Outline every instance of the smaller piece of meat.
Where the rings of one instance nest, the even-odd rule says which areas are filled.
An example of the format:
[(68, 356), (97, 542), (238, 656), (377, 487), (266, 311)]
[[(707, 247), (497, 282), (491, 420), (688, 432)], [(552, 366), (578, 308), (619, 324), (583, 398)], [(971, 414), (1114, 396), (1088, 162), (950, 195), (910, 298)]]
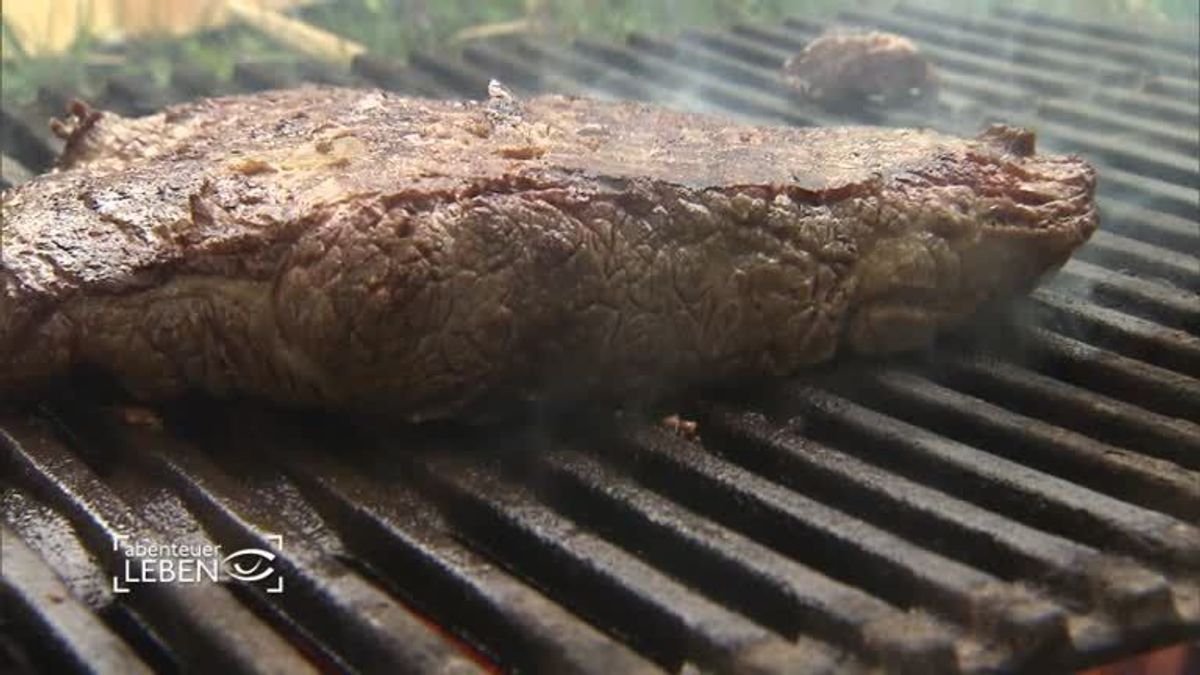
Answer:
[(828, 105), (871, 102), (887, 105), (895, 105), (934, 98), (937, 91), (937, 79), (933, 68), (912, 41), (899, 35), (876, 31), (866, 32), (834, 29), (824, 33), (787, 60), (782, 67), (786, 83), (809, 100)]

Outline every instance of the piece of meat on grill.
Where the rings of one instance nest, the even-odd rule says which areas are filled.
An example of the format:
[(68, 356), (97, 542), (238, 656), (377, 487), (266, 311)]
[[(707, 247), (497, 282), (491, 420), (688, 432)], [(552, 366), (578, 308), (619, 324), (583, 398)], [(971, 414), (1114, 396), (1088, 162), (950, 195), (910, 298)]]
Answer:
[(649, 397), (681, 387), (733, 378), (785, 375), (843, 349), (875, 354), (918, 347), (943, 328), (960, 324), (983, 302), (1023, 291), (1070, 256), (1096, 227), (1092, 169), (1079, 159), (1033, 154), (1031, 134), (1001, 127), (970, 141), (912, 129), (755, 127), (644, 104), (557, 97), (460, 102), (413, 99), (376, 91), (308, 88), (199, 101), (136, 120), (77, 108), (60, 169), (4, 193), (3, 294), (0, 298), (0, 399), (31, 393), (76, 365), (105, 370), (148, 401), (194, 390), (220, 396), (252, 396), (292, 405), (425, 418), (474, 414), (500, 405), (551, 396)]
[(886, 32), (839, 29), (831, 29), (806, 45), (802, 50), (785, 61), (783, 67), (784, 81), (808, 100), (833, 106), (868, 103), (895, 105), (931, 99), (937, 94), (938, 84), (934, 69), (916, 45), (906, 37)]

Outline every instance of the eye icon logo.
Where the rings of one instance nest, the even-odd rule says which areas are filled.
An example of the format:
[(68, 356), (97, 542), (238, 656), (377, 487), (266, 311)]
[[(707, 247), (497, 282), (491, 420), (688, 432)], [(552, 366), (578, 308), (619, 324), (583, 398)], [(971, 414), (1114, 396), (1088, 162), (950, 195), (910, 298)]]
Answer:
[(226, 557), (223, 562), (227, 572), (231, 577), (243, 581), (259, 581), (271, 575), (274, 571), (271, 562), (277, 557), (274, 553), (261, 549), (249, 548), (240, 550)]
[[(266, 589), (268, 593), (283, 593), (283, 578), (274, 567), (273, 563), (277, 557), (277, 553), (261, 548), (244, 548), (225, 556), (222, 562), (222, 566), (229, 577), (244, 582), (257, 582), (265, 580), (275, 574), (275, 584)], [(278, 548), (282, 549), (282, 537), (278, 535), (271, 535), (270, 539)]]

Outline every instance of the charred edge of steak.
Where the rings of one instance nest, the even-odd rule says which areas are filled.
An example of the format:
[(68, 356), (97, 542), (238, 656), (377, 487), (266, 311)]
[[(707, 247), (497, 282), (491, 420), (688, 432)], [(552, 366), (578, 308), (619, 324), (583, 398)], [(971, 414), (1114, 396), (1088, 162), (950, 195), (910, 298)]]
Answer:
[(73, 100), (68, 107), (69, 116), (66, 120), (54, 119), (50, 120), (50, 130), (66, 143), (56, 165), (60, 168), (69, 168), (94, 152), (90, 138), (94, 133), (94, 129), (105, 113), (93, 109), (83, 101)]

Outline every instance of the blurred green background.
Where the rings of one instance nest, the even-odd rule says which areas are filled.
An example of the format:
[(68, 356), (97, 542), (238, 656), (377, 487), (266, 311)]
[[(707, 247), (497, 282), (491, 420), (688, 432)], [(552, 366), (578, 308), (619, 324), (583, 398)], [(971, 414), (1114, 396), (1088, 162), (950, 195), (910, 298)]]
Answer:
[[(889, 0), (497, 0), (486, 2), (467, 0), (332, 0), (290, 10), (290, 15), (362, 44), (377, 53), (402, 58), (412, 50), (453, 50), (479, 32), (514, 30), (546, 39), (567, 40), (579, 36), (614, 39), (635, 30), (667, 35), (686, 27), (711, 27), (740, 22), (771, 21), (786, 15), (829, 15), (844, 7), (885, 7), (895, 3)], [(8, 103), (31, 100), (44, 83), (87, 96), (98, 72), (117, 70), (167, 83), (175, 65), (183, 62), (222, 78), (230, 78), (235, 61), (283, 62), (295, 58), (294, 53), (256, 31), (234, 24), (221, 31), (205, 31), (184, 37), (140, 38), (116, 48), (91, 39), (82, 30), (69, 50), (54, 56), (32, 56), (5, 20), (3, 39), (4, 60), (0, 93)], [(1027, 7), (1079, 17), (1151, 24), (1195, 24), (1200, 13), (1199, 0), (999, 0), (1009, 6)], [(941, 0), (923, 4), (985, 14), (998, 0)]]

